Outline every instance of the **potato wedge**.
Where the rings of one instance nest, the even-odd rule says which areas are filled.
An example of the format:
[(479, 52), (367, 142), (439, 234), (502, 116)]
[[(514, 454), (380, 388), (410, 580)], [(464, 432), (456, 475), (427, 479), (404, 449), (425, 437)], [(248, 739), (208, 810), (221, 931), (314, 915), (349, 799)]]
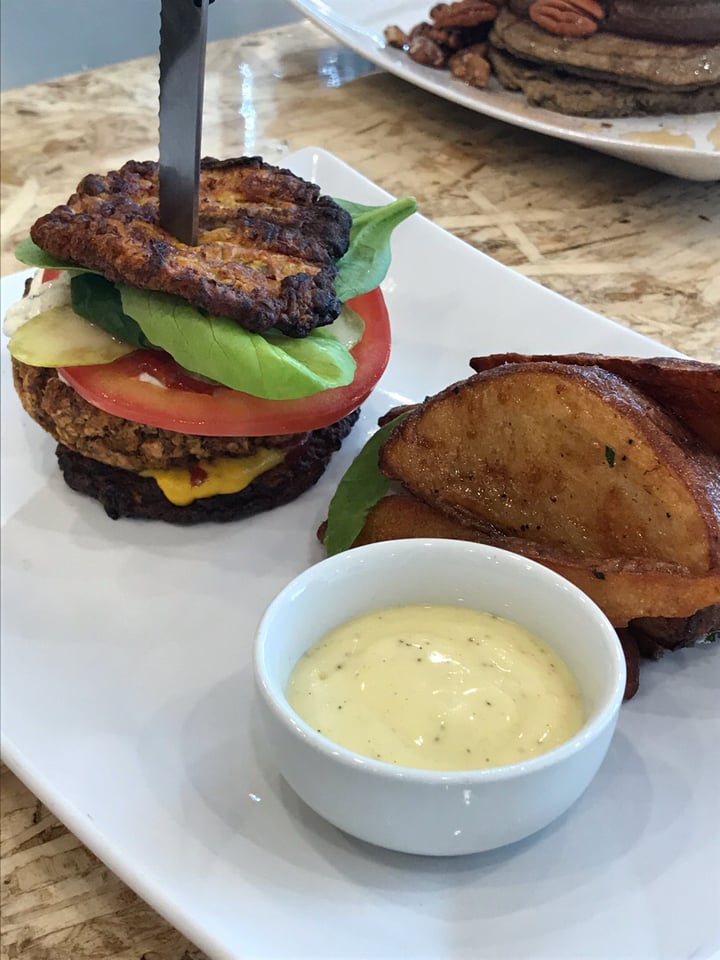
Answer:
[(582, 563), (595, 557), (667, 565), (692, 577), (720, 568), (720, 458), (702, 449), (699, 440), (655, 402), (614, 373), (597, 366), (573, 365), (552, 361), (502, 364), (450, 387), (411, 412), (383, 446), (379, 465), (388, 478), (399, 480), (410, 493), (454, 519), (490, 535), (537, 543)]
[(386, 476), (403, 484), (404, 494), (387, 496), (372, 507), (354, 544), (410, 537), (448, 537), (485, 543), (526, 556), (567, 577), (599, 604), (618, 631), (628, 665), (626, 699), (638, 690), (640, 656), (651, 657), (720, 633), (720, 367), (679, 358), (641, 359), (580, 354), (555, 357), (499, 354), (470, 361), (477, 374), (414, 406), (391, 410), (380, 422), (407, 414), (382, 446), (379, 465)]
[(658, 403), (700, 438), (710, 451), (720, 454), (720, 366), (684, 358), (668, 357), (650, 358), (614, 357), (590, 354), (554, 355), (525, 355), (509, 353), (471, 358), (470, 367), (479, 373), (507, 363), (552, 362), (580, 366), (596, 366), (618, 375)]
[(720, 569), (694, 575), (680, 564), (596, 556), (575, 557), (530, 540), (495, 534), (449, 517), (414, 497), (400, 495), (385, 497), (371, 510), (355, 546), (376, 541), (418, 537), (462, 539), (488, 544), (520, 554), (543, 564), (573, 582), (597, 603), (616, 627), (625, 627), (634, 618), (685, 618), (720, 601)]

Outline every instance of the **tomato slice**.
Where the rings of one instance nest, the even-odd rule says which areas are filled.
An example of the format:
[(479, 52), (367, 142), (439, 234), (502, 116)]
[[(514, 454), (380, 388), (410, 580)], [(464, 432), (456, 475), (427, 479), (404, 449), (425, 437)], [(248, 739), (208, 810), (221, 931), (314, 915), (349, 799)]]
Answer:
[(58, 269), (44, 268), (42, 275), (42, 282), (48, 282), (53, 280), (60, 276), (62, 271)]
[(386, 306), (381, 291), (377, 288), (347, 302), (363, 318), (365, 326), (363, 337), (351, 350), (357, 365), (355, 378), (351, 384), (296, 400), (266, 400), (224, 387), (215, 387), (196, 379), (161, 351), (138, 350), (108, 364), (59, 368), (61, 375), (85, 400), (104, 411), (132, 421), (187, 434), (211, 436), (269, 436), (303, 432), (329, 425), (350, 413), (367, 398), (387, 366), (390, 352), (390, 328)]

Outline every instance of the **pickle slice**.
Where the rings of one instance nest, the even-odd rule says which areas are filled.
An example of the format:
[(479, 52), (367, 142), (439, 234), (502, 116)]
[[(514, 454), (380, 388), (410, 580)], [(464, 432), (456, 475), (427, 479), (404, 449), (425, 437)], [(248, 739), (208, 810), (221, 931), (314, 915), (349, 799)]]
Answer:
[(31, 366), (51, 367), (82, 366), (108, 363), (133, 351), (135, 347), (113, 337), (100, 327), (81, 318), (69, 305), (55, 307), (38, 314), (20, 326), (9, 340), (8, 349), (13, 357)]

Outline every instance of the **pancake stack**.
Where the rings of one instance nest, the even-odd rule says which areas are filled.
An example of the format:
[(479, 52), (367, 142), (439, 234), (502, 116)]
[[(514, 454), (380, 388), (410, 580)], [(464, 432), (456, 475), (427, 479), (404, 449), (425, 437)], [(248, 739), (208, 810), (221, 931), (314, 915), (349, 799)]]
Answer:
[(509, 89), (522, 91), (531, 104), (568, 114), (592, 117), (618, 117), (642, 114), (694, 114), (720, 108), (720, 0), (531, 0), (508, 0), (493, 23), (487, 55), (500, 82)]

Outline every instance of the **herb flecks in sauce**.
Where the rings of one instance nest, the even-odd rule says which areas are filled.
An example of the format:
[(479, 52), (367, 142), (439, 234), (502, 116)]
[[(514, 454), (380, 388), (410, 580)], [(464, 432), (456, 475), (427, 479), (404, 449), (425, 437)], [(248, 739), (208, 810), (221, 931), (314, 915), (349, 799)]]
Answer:
[[(466, 769), (511, 763), (543, 753), (572, 736), (583, 725), (584, 711), (575, 679), (555, 652), (518, 625), (493, 615), (464, 607), (417, 605), (380, 610), (342, 625), (312, 647), (293, 670), (287, 699), (300, 716), (330, 739), (361, 754), (400, 765), (431, 769)], [(341, 660), (348, 664), (349, 670), (333, 669)]]

